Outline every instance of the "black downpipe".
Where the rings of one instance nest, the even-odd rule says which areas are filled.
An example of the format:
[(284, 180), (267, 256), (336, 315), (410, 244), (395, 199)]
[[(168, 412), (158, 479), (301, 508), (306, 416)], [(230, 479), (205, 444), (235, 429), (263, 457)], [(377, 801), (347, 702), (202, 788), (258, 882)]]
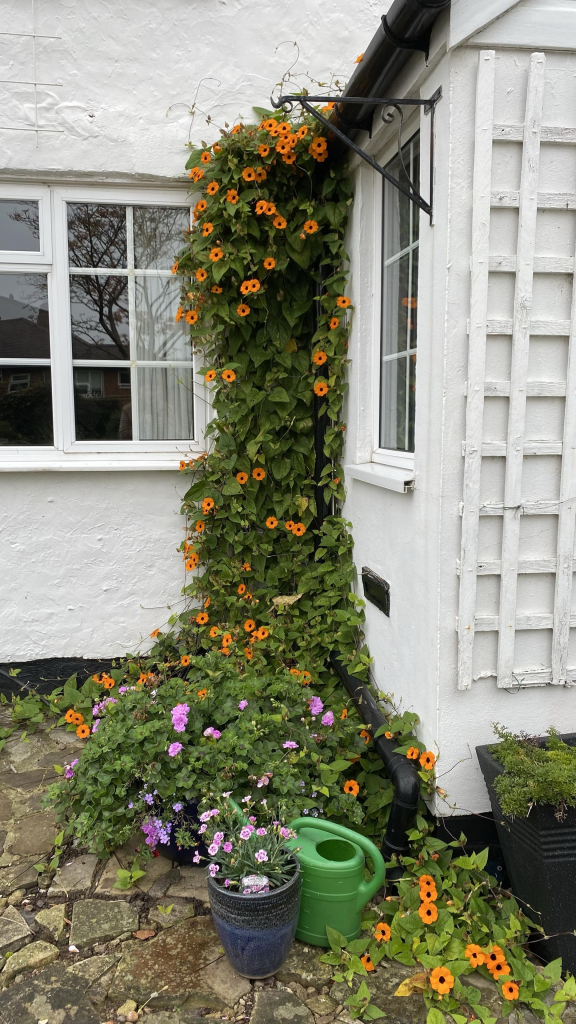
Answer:
[[(346, 95), (358, 97), (385, 97), (390, 86), (408, 60), (412, 50), (421, 51), (427, 56), (432, 27), (440, 12), (450, 5), (450, 0), (394, 0), (387, 14), (383, 16), (379, 28), (369, 44), (360, 63), (346, 86), (342, 101), (335, 110), (332, 119), (335, 125), (351, 139), (361, 131), (371, 129), (374, 110), (374, 105), (346, 104)], [(343, 149), (345, 145), (335, 138), (331, 145), (331, 151)]]
[[(410, 846), (405, 833), (414, 826), (420, 798), (420, 780), (415, 766), (403, 755), (395, 753), (396, 741), (387, 739), (382, 734), (373, 740), (375, 750), (384, 763), (388, 774), (394, 786), (394, 794), (385, 835), (382, 840), (381, 850), (385, 860), (389, 862), (393, 855), (400, 856), (410, 854)], [(337, 656), (332, 654), (329, 661), (350, 695), (364, 723), (368, 726), (373, 737), (382, 725), (386, 725), (386, 721), (376, 701), (367, 686), (349, 673)], [(393, 868), (386, 873), (389, 879), (402, 872)]]

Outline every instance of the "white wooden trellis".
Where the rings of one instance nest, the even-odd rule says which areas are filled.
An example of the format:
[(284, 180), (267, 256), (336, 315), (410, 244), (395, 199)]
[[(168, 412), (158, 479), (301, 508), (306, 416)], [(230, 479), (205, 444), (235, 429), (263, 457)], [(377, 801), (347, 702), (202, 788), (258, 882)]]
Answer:
[[(481, 51), (477, 79), (473, 186), (471, 283), (466, 423), (466, 438), (463, 443), (464, 477), (458, 630), (458, 687), (465, 690), (472, 687), (474, 635), (478, 631), (498, 631), (497, 685), (501, 687), (553, 684), (567, 685), (576, 681), (576, 669), (568, 669), (569, 630), (576, 625), (576, 615), (571, 612), (576, 506), (576, 287), (573, 282), (571, 320), (544, 320), (531, 317), (534, 273), (575, 274), (576, 257), (541, 256), (535, 253), (537, 209), (576, 209), (576, 194), (538, 191), (540, 142), (576, 145), (576, 129), (541, 125), (546, 55), (538, 53), (531, 54), (524, 125), (493, 124), (495, 69), (495, 51)], [(530, 335), (569, 337), (567, 380), (541, 382), (527, 380)], [(562, 455), (559, 500), (523, 500), (522, 476), (526, 455)], [(531, 397), (565, 397), (563, 441), (530, 439), (525, 436), (526, 400)], [(521, 516), (550, 514), (558, 517), (557, 558), (519, 558)], [(518, 575), (526, 573), (556, 573), (554, 613), (516, 614)], [(550, 669), (523, 671), (514, 665), (516, 630), (552, 629), (552, 664)], [(493, 141), (522, 141), (520, 189), (491, 191)], [(490, 209), (498, 207), (516, 207), (519, 213), (516, 256), (500, 256), (489, 252)], [(514, 315), (511, 320), (488, 320), (488, 279), (491, 272), (515, 273)], [(512, 336), (511, 380), (486, 382), (486, 339), (488, 334)], [(483, 442), (484, 398), (496, 396), (509, 397), (507, 442)], [(504, 502), (481, 503), (481, 459), (496, 456), (506, 458)], [(501, 559), (478, 561), (480, 515), (503, 516)], [(476, 614), (477, 577), (481, 575), (500, 575), (500, 604), (498, 616)]]

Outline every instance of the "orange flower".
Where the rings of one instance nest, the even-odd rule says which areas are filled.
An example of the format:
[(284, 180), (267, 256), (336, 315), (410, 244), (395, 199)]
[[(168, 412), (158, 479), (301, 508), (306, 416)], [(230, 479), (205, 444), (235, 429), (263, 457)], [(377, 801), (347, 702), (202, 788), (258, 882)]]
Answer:
[(278, 524), (278, 520), (273, 516), (269, 516), (266, 520), (265, 524), (267, 528), (272, 530), (276, 528)]
[(234, 126), (231, 131), (231, 134), (239, 134), (242, 128), (242, 124), (237, 124), (239, 125)]
[(482, 950), (481, 947), (475, 944), (468, 944), (464, 952), (465, 957), (468, 959), (473, 967), (477, 967), (481, 965), (485, 962), (485, 955)]
[(220, 652), (224, 655), (229, 656), (231, 653), (229, 647), (222, 647), (221, 649), (220, 647)]
[(159, 635), (159, 629), (157, 628), (151, 632), (150, 637), (153, 638)]
[(311, 681), (311, 674), (307, 671), (306, 670), (301, 672), (301, 680), (302, 685), (308, 685)]
[(228, 189), (226, 196), (226, 201), (234, 205), (238, 202), (239, 197), (237, 191), (234, 189)]
[(243, 571), (247, 572), (251, 571), (251, 566), (249, 563), (245, 562), (246, 563), (243, 563), (241, 567)]
[(175, 321), (178, 322), (184, 317), (184, 311), (182, 306), (179, 306), (175, 315)]
[(419, 754), (418, 748), (411, 746), (408, 750), (406, 756), (409, 759), (414, 760), (418, 758)]
[(204, 608), (208, 608), (210, 606), (211, 602), (210, 596), (209, 598), (208, 596), (204, 602)]
[(348, 716), (348, 712), (346, 708), (344, 708), (341, 713), (340, 715), (340, 719), (343, 720), (347, 718)]
[(291, 147), (289, 140), (287, 138), (281, 137), (276, 144), (276, 151), (281, 154), (286, 154), (290, 151)]
[(290, 674), (295, 676), (299, 676), (301, 673), (299, 669), (295, 668), (291, 668), (289, 671)]
[(80, 724), (76, 730), (76, 735), (80, 738), (87, 738), (90, 734), (90, 727), (86, 724)]
[(249, 294), (250, 290), (250, 284), (248, 280), (244, 280), (241, 284), (240, 286), (240, 290), (243, 295)]
[(314, 386), (314, 392), (317, 396), (322, 397), (327, 394), (328, 390), (329, 390), (328, 385), (324, 382), (318, 381)]
[(198, 563), (198, 556), (194, 553), (185, 563), (186, 571), (193, 571), (197, 567)]
[(293, 530), (295, 523), (291, 520), (287, 520), (284, 525), (286, 530), (290, 532)]
[(283, 162), (289, 165), (294, 163), (296, 159), (296, 155), (293, 151), (289, 151), (289, 152), (282, 154), (282, 158)]
[(266, 475), (265, 470), (260, 467), (256, 467), (252, 472), (252, 477), (258, 481), (260, 481), (264, 479)]
[(211, 160), (211, 155), (209, 151), (203, 151), (200, 158), (202, 163), (209, 163)]
[(346, 794), (350, 794), (357, 798), (360, 788), (357, 782), (353, 780), (347, 780), (344, 785), (343, 789)]
[(258, 154), (262, 157), (266, 157), (269, 153), (270, 151), (269, 146), (263, 143), (261, 143), (258, 148)]
[(270, 270), (274, 268), (276, 266), (276, 262), (274, 258), (270, 257), (269, 257), (264, 260), (263, 266), (264, 265), (265, 270)]
[(232, 635), (228, 632), (227, 632), (223, 635), (222, 640), (222, 646), (225, 647), (229, 646), (232, 642)]
[(419, 761), (420, 765), (426, 770), (432, 770), (436, 761), (436, 757), (434, 753), (430, 751), (427, 751), (420, 756)]
[(219, 635), (220, 629), (216, 626), (212, 626), (209, 632), (210, 638), (214, 638)]
[(294, 536), (299, 537), (303, 536), (306, 531), (306, 527), (303, 523), (299, 522), (300, 523), (295, 523), (292, 532)]
[(338, 317), (332, 317), (329, 322), (329, 326), (331, 330), (333, 330), (339, 327), (339, 322), (340, 324)]
[(103, 686), (107, 689), (111, 689), (115, 685), (112, 677), (106, 674), (103, 674), (101, 680)]
[(355, 59), (355, 63), (358, 64), (362, 62), (364, 55), (364, 53), (362, 53)]
[(222, 379), (228, 383), (232, 383), (236, 379), (236, 375), (234, 371), (230, 369), (222, 370)]
[(210, 250), (209, 258), (212, 262), (216, 262), (223, 258), (224, 254), (223, 250), (219, 247), (215, 247)]
[(367, 953), (360, 958), (365, 970), (369, 972), (375, 970), (375, 966), (372, 962), (370, 955)]
[(434, 902), (438, 897), (437, 891), (435, 885), (429, 885), (427, 886), (421, 886), (419, 894), (421, 902), (426, 903)]
[(426, 924), (434, 923), (438, 917), (438, 911), (433, 901), (428, 903), (421, 903), (418, 913), (422, 921)]
[(268, 204), (265, 200), (260, 200), (256, 203), (255, 210), (256, 214), (259, 215), (266, 213)]
[(500, 946), (493, 944), (490, 952), (485, 954), (485, 961), (489, 971), (497, 962), (505, 962), (505, 955)]
[(343, 296), (339, 296), (336, 300), (336, 305), (341, 308), (346, 309), (351, 303), (351, 299), (347, 297)]
[(325, 352), (320, 350), (313, 354), (312, 360), (315, 365), (319, 366), (324, 364), (327, 360), (327, 356)]
[(246, 585), (242, 583), (238, 586), (237, 591), (238, 595), (243, 595), (246, 591)]
[(244, 629), (247, 633), (251, 633), (255, 628), (255, 624), (254, 620), (251, 619), (247, 619), (244, 624)]
[(304, 224), (303, 229), (305, 233), (310, 234), (315, 233), (318, 229), (318, 223), (314, 220), (307, 220)]
[(200, 268), (196, 270), (195, 275), (196, 279), (200, 282), (203, 282), (207, 277), (207, 273), (204, 269)]
[(286, 219), (282, 216), (278, 214), (278, 215), (274, 217), (273, 222), (274, 227), (278, 229), (282, 229), (286, 228), (287, 224)]
[(204, 688), (197, 691), (197, 695), (200, 700), (205, 700), (208, 695), (208, 690)]
[(204, 176), (204, 172), (200, 167), (195, 167), (189, 172), (189, 176), (195, 184)]
[(260, 282), (255, 277), (248, 282), (250, 286), (250, 290), (253, 294), (254, 293), (258, 292), (260, 289)]
[(366, 746), (369, 742), (370, 738), (370, 734), (368, 731), (363, 729), (359, 732), (360, 737), (364, 738)]
[(253, 167), (245, 167), (242, 172), (242, 177), (245, 181), (249, 182), (250, 181), (254, 181), (256, 177), (256, 173)]
[(206, 193), (212, 196), (216, 194), (219, 189), (219, 185), (216, 181), (212, 181), (206, 188)]
[(511, 970), (509, 966), (505, 960), (496, 963), (491, 966), (487, 964), (489, 970), (493, 978), (496, 979), (510, 974)]
[(73, 709), (69, 709), (66, 713), (64, 717), (66, 722), (69, 724), (73, 724), (75, 719), (75, 713)]
[(386, 739), (392, 739), (393, 737), (393, 733), (389, 731), (386, 731), (385, 734), (384, 733)]
[(218, 286), (219, 285), (215, 285), (211, 287), (211, 292), (215, 294), (221, 294), (223, 290), (222, 287)]
[(334, 108), (335, 104), (334, 102), (330, 102), (323, 107), (322, 106), (321, 111), (323, 114), (327, 114), (329, 112)]
[(190, 310), (185, 314), (185, 319), (188, 324), (192, 325), (196, 323), (198, 319), (198, 312), (195, 310)]
[(267, 176), (267, 172), (260, 166), (256, 168), (256, 179), (257, 183), (261, 183), (262, 181), (266, 180)]
[(211, 510), (214, 506), (214, 500), (210, 497), (205, 497), (202, 502), (202, 508), (205, 513)]
[(247, 316), (250, 312), (250, 307), (247, 305), (242, 303), (238, 305), (236, 312), (239, 316), (243, 317)]
[(382, 942), (380, 941), (389, 942), (391, 935), (391, 931), (390, 927), (387, 923), (383, 922), (379, 922), (376, 926), (375, 931), (375, 938), (377, 942)]
[(187, 667), (190, 663), (190, 657), (187, 655), (183, 655), (181, 658), (181, 664), (183, 667)]
[(446, 994), (454, 987), (454, 978), (450, 971), (444, 967), (437, 967), (430, 973), (430, 984), (432, 988), (442, 995)]
[(435, 882), (434, 878), (428, 874), (424, 874), (419, 877), (419, 884), (420, 888), (428, 886), (434, 886)]
[(202, 227), (202, 233), (203, 237), (207, 237), (213, 232), (214, 228), (212, 223), (206, 221)]
[(182, 460), (181, 460), (179, 464), (179, 470), (182, 471), (187, 468), (187, 464), (186, 461)]
[(206, 200), (202, 199), (195, 204), (194, 209), (194, 214), (196, 219), (206, 210), (207, 204)]
[(174, 274), (177, 272), (178, 268), (178, 260), (176, 260), (173, 265), (171, 269), (171, 273)]
[(272, 216), (276, 213), (276, 209), (275, 204), (271, 203), (267, 203), (265, 208), (265, 212), (267, 216)]
[(209, 620), (209, 615), (205, 612), (200, 612), (196, 617), (196, 622), (201, 626), (206, 624)]
[(519, 989), (518, 985), (513, 982), (508, 982), (503, 985), (501, 990), (503, 996), (505, 1000), (512, 1001), (518, 999), (519, 993)]
[(216, 142), (211, 146), (215, 154), (219, 153), (222, 151), (222, 147)]
[(206, 372), (205, 377), (205, 381), (207, 382), (211, 382), (215, 379), (216, 375), (216, 371), (213, 369), (211, 369)]

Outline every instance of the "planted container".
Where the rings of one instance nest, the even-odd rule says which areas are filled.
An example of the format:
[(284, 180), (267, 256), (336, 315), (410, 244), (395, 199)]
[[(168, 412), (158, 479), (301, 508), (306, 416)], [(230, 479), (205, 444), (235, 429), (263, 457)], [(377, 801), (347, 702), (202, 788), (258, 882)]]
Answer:
[(265, 892), (258, 892), (245, 895), (220, 886), (209, 875), (208, 888), (213, 920), (224, 950), (233, 968), (242, 976), (252, 979), (266, 978), (276, 973), (287, 958), (294, 938), (300, 909), (301, 887), (300, 865), (297, 857), (293, 855), (291, 859), (295, 871), (290, 879), (283, 885)]
[[(542, 927), (549, 938), (531, 944), (531, 949), (546, 962), (562, 956), (564, 969), (576, 973), (576, 937), (573, 933), (576, 926), (576, 889), (574, 882), (576, 875), (576, 807), (568, 807), (562, 820), (558, 820), (554, 806), (538, 804), (532, 807), (528, 817), (510, 817), (503, 814), (494, 785), (496, 779), (506, 770), (490, 752), (488, 746), (479, 746), (476, 750), (489, 793), (499, 838), (512, 889), (526, 915)], [(569, 745), (576, 746), (576, 733), (559, 737)]]
[(195, 837), (197, 845), (193, 847), (179, 847), (172, 832), (168, 844), (159, 844), (157, 848), (159, 853), (180, 865), (192, 865), (194, 856), (198, 853), (205, 859), (207, 858), (207, 848), (202, 835), (198, 834), (200, 823), (198, 816), (198, 800), (185, 801), (181, 814), (180, 825), (187, 826), (191, 834)]

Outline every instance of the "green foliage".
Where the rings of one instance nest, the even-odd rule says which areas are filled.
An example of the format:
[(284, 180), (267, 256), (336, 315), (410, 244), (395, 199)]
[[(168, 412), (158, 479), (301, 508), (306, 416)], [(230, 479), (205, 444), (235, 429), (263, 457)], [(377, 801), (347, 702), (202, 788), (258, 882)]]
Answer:
[(130, 869), (123, 869), (121, 868), (117, 870), (117, 880), (112, 888), (120, 890), (127, 890), (131, 888), (137, 880), (145, 875), (145, 871), (140, 869), (139, 865), (138, 858), (135, 858)]
[(501, 727), (495, 725), (495, 731), (502, 741), (489, 748), (496, 760), (504, 766), (505, 772), (495, 780), (494, 786), (503, 812), (510, 816), (526, 817), (533, 805), (552, 805), (560, 821), (564, 817), (568, 806), (576, 806), (576, 746), (570, 746), (562, 742), (555, 730), (550, 728), (545, 746), (540, 746), (537, 738), (516, 735)]

